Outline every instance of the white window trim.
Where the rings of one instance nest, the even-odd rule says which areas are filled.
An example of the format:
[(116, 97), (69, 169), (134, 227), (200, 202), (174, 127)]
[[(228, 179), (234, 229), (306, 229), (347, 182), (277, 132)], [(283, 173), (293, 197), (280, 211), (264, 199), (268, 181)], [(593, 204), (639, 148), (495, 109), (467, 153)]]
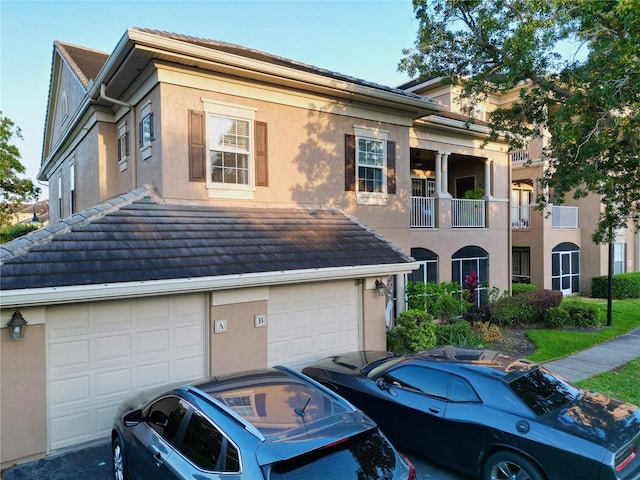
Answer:
[(63, 124), (67, 121), (69, 114), (68, 100), (67, 93), (68, 92), (64, 91), (61, 96), (61, 124)]
[[(151, 108), (152, 103), (151, 100), (147, 100), (142, 106), (140, 116), (142, 128), (144, 130), (144, 123), (146, 118), (152, 113)], [(152, 156), (152, 140), (145, 142), (143, 138), (142, 146), (140, 148), (142, 161), (148, 158)], [(139, 132), (139, 136), (143, 134), (142, 130)], [(137, 139), (133, 140), (137, 142)]]
[[(209, 198), (244, 199), (253, 199), (255, 188), (255, 130), (254, 125), (257, 108), (202, 98), (203, 106), (205, 114), (206, 134), (206, 186)], [(213, 183), (211, 177), (209, 119), (210, 115), (235, 118), (249, 121), (249, 136), (250, 140), (249, 153), (249, 176), (247, 185)]]
[[(129, 156), (126, 153), (126, 147), (123, 151), (122, 139), (123, 135), (129, 134), (127, 129), (128, 125), (126, 120), (118, 125), (118, 141), (120, 146), (119, 148), (121, 155), (119, 159), (119, 171), (121, 172), (127, 170), (127, 164)], [(129, 139), (125, 139), (125, 142), (129, 143), (130, 149), (131, 147), (130, 143), (132, 138), (127, 138)]]
[[(374, 205), (385, 206), (388, 200), (387, 187), (387, 142), (389, 135), (389, 131), (381, 129), (358, 125), (354, 125), (355, 145), (356, 196), (356, 202), (360, 205)], [(359, 185), (358, 138), (364, 138), (376, 140), (383, 142), (383, 167), (382, 192), (362, 192), (358, 190)]]

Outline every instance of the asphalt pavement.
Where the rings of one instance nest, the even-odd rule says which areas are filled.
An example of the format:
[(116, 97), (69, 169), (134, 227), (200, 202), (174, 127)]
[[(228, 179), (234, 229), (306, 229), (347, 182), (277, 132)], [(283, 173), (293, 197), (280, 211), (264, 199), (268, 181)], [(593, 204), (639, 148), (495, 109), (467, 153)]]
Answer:
[[(57, 453), (41, 459), (15, 465), (2, 472), (2, 480), (112, 480), (111, 455), (110, 444), (106, 441), (63, 452)], [(640, 357), (640, 327), (626, 334), (596, 346), (560, 359), (545, 363), (547, 367), (573, 382), (615, 369), (635, 359)], [(407, 455), (416, 467), (418, 480), (470, 480), (469, 478), (411, 455)]]

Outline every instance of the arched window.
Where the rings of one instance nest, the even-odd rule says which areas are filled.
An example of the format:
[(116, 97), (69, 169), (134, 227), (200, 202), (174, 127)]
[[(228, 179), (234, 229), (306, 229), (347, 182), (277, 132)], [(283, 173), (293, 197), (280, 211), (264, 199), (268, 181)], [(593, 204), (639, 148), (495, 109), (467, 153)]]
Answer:
[(482, 248), (475, 246), (466, 246), (454, 253), (452, 257), (452, 281), (459, 284), (463, 290), (468, 288), (465, 282), (474, 271), (478, 287), (477, 286), (476, 293), (474, 300), (477, 307), (486, 304), (487, 300), (487, 287), (489, 283), (488, 258), (488, 253)]
[(432, 251), (424, 248), (411, 248), (411, 256), (420, 263), (420, 268), (414, 271), (408, 276), (408, 280), (414, 282), (422, 281), (423, 282), (438, 282), (438, 255)]
[(552, 249), (552, 289), (562, 291), (563, 295), (577, 293), (580, 291), (580, 250), (578, 246), (569, 242), (562, 242)]
[(66, 91), (62, 93), (61, 100), (60, 114), (61, 122), (62, 124), (66, 122), (67, 119), (69, 114), (68, 103), (67, 95)]

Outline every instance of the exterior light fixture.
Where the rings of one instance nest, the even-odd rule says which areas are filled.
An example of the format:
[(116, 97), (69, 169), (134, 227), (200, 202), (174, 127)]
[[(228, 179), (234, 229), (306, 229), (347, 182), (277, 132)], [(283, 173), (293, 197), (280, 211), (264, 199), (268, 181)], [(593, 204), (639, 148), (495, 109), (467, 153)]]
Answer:
[(15, 311), (10, 320), (7, 324), (9, 331), (10, 339), (16, 341), (21, 340), (24, 336), (25, 331), (27, 323), (28, 323), (23, 317), (19, 311)]
[(386, 285), (380, 280), (376, 279), (375, 283), (375, 287), (377, 291), (378, 296), (385, 296), (386, 292)]

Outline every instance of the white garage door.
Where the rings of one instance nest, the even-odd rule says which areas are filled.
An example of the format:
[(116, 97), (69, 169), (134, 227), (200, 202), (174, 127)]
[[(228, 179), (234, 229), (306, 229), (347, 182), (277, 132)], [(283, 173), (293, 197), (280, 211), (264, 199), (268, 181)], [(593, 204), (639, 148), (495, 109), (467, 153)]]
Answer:
[(268, 330), (268, 362), (270, 366), (281, 364), (297, 368), (312, 360), (325, 356), (347, 351), (360, 349), (360, 317), (358, 305), (358, 287), (354, 280), (333, 282), (315, 283), (286, 287), (274, 287), (270, 289), (267, 326)]
[(201, 294), (172, 297), (160, 297), (138, 300), (114, 301), (53, 307), (47, 310), (48, 353), (48, 398), (49, 448), (52, 450), (92, 440), (109, 435), (118, 405), (134, 392), (167, 383), (203, 377), (205, 373), (205, 299)]

